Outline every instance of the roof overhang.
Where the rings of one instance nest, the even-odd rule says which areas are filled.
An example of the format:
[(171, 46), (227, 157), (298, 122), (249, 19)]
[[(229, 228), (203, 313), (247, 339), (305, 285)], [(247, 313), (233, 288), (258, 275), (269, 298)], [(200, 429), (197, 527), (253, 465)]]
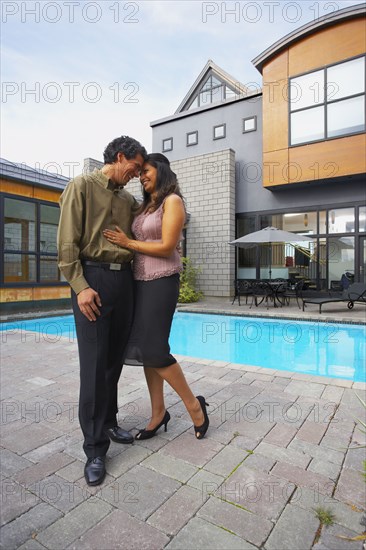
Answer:
[(174, 114), (167, 117), (150, 122), (150, 126), (153, 127), (191, 116), (219, 108), (228, 107), (232, 104), (262, 96), (262, 90), (260, 89), (256, 91), (251, 93), (244, 97), (229, 99), (223, 102), (210, 104), (206, 107), (199, 107), (195, 109)]
[(366, 15), (366, 5), (364, 2), (363, 4), (355, 5), (336, 11), (308, 23), (296, 30), (290, 33), (276, 42), (251, 61), (262, 75), (263, 65), (279, 54), (280, 52), (299, 40), (308, 36), (319, 30), (346, 20), (363, 17)]
[(49, 172), (48, 171), (35, 169), (23, 163), (14, 163), (2, 158), (0, 161), (0, 176), (6, 179), (22, 183), (45, 187), (56, 190), (63, 191), (69, 180), (67, 177)]

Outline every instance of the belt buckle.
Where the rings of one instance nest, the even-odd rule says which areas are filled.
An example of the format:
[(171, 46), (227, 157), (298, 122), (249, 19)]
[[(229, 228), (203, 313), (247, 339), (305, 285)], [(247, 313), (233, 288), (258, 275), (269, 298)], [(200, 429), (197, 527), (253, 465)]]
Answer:
[(115, 263), (111, 263), (109, 264), (110, 266), (110, 270), (120, 271), (122, 268), (121, 264)]

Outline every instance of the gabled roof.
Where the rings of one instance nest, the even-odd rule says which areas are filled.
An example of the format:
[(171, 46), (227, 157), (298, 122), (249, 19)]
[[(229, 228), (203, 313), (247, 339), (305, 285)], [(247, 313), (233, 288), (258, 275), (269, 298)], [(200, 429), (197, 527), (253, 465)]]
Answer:
[(307, 23), (279, 40), (252, 60), (252, 62), (259, 72), (262, 73), (263, 65), (276, 56), (283, 50), (287, 48), (292, 44), (319, 30), (346, 20), (365, 16), (366, 10), (366, 3), (354, 5), (338, 10)]
[(15, 163), (2, 158), (0, 160), (0, 175), (6, 178), (18, 181), (39, 185), (39, 186), (63, 190), (68, 182), (69, 178), (43, 170), (33, 168), (23, 163)]
[(177, 109), (175, 114), (178, 114), (189, 109), (190, 106), (206, 83), (208, 79), (212, 76), (233, 92), (236, 95), (230, 99), (233, 100), (253, 93), (253, 91), (249, 91), (246, 86), (230, 75), (222, 69), (211, 60), (208, 60), (206, 64), (190, 89)]

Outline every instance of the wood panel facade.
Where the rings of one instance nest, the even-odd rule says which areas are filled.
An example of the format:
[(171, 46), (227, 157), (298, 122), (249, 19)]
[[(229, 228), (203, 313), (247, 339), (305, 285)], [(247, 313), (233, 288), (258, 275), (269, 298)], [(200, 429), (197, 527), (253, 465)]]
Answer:
[(366, 173), (365, 152), (365, 134), (359, 134), (289, 147), (289, 78), (349, 59), (365, 53), (366, 35), (366, 18), (357, 19), (344, 21), (317, 31), (291, 44), (263, 65), (263, 187), (273, 187), (324, 179), (361, 174)]
[[(48, 301), (53, 304), (57, 304), (60, 300), (64, 302), (70, 298), (70, 289), (68, 284), (47, 285), (38, 284), (34, 286), (31, 284), (21, 286), (17, 285), (11, 286), (8, 284), (4, 287), (0, 289), (0, 303), (4, 307), (19, 303), (33, 305), (40, 302), (45, 306)], [(43, 187), (22, 181), (17, 181), (0, 177), (0, 192), (26, 199), (30, 198), (36, 200), (45, 201), (57, 204), (59, 200), (62, 190)]]

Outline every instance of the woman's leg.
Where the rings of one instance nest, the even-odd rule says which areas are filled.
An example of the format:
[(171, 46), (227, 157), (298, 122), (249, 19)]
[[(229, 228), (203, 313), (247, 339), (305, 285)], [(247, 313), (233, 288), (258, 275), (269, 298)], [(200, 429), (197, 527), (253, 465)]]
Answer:
[[(140, 333), (140, 338), (142, 350), (142, 359), (145, 365), (145, 373), (152, 404), (152, 418), (146, 429), (154, 429), (163, 419), (165, 409), (163, 393), (163, 383), (165, 379), (181, 398), (195, 426), (201, 426), (205, 420), (201, 405), (190, 389), (179, 364), (175, 362), (174, 357), (170, 354), (169, 335), (179, 292), (179, 274), (150, 281), (140, 282), (138, 295), (141, 305), (141, 318), (143, 322), (144, 328)], [(165, 367), (153, 367), (157, 364), (169, 365)]]
[(182, 370), (178, 363), (175, 363), (167, 367), (152, 369), (161, 379), (163, 383), (164, 379), (176, 392), (182, 400), (195, 426), (201, 426), (204, 422), (204, 417), (201, 406), (199, 402), (192, 392), (186, 380)]
[(150, 396), (152, 413), (150, 422), (145, 428), (146, 430), (150, 430), (155, 428), (161, 421), (164, 416), (165, 412), (165, 405), (164, 400), (163, 389), (164, 379), (157, 373), (155, 369), (151, 368), (144, 368), (145, 377), (147, 382), (148, 389)]

